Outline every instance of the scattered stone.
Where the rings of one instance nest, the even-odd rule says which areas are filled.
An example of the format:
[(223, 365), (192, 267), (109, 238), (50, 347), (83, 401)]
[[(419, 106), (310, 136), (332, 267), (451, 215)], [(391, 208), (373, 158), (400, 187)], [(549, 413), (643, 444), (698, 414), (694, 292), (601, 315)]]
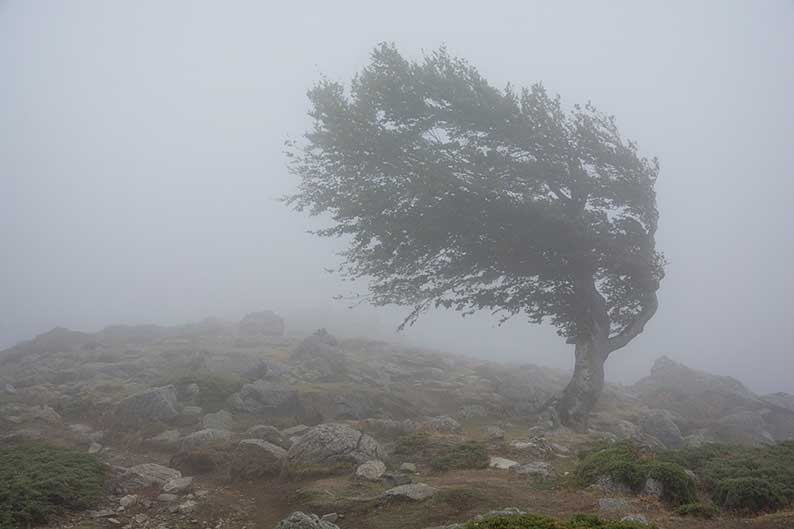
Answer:
[(417, 469), (416, 464), (408, 462), (407, 462), (400, 464), (399, 470), (404, 471), (402, 472), (416, 473)]
[(370, 481), (377, 481), (382, 477), (386, 470), (386, 466), (381, 460), (370, 460), (360, 465), (356, 470), (355, 475), (356, 477)]
[(188, 491), (192, 488), (193, 478), (191, 477), (182, 477), (169, 480), (163, 487), (163, 492), (167, 493), (176, 494), (182, 494)]
[(601, 512), (625, 512), (629, 510), (630, 506), (629, 502), (623, 498), (602, 498), (598, 500), (598, 507)]
[(332, 522), (327, 520), (323, 520), (316, 515), (298, 511), (291, 514), (277, 525), (275, 529), (340, 529)]
[(162, 493), (157, 497), (158, 501), (169, 503), (171, 503), (176, 502), (179, 498), (179, 496), (175, 494), (169, 493)]
[(176, 388), (172, 385), (150, 389), (123, 399), (118, 405), (113, 417), (123, 422), (137, 424), (142, 421), (168, 421), (178, 416)]
[(206, 414), (202, 419), (202, 425), (204, 429), (223, 430), (232, 430), (234, 423), (234, 418), (231, 413), (225, 410), (222, 410), (215, 413)]
[(230, 441), (232, 437), (232, 433), (226, 430), (208, 429), (203, 429), (183, 437), (180, 442), (180, 450), (188, 450), (193, 448), (202, 447), (215, 444), (222, 444)]
[(672, 449), (681, 448), (686, 444), (680, 430), (673, 420), (672, 415), (668, 410), (647, 410), (639, 416), (639, 425), (645, 434), (655, 438), (667, 448)]
[(508, 470), (514, 467), (520, 465), (515, 461), (500, 457), (491, 456), (490, 458), (489, 467), (502, 470)]
[(509, 468), (511, 471), (519, 475), (523, 475), (538, 476), (544, 478), (548, 478), (551, 474), (551, 465), (546, 462), (532, 462), (518, 465)]
[(334, 513), (329, 513), (322, 516), (320, 520), (325, 521), (332, 523), (334, 523), (339, 519), (339, 515), (337, 513), (333, 512)]
[(96, 442), (92, 442), (89, 447), (88, 449), (88, 453), (91, 454), (95, 454), (99, 453), (103, 449), (102, 445)]
[(231, 454), (231, 475), (233, 479), (251, 479), (277, 475), (281, 472), (287, 452), (281, 447), (260, 439), (248, 439), (240, 441)]
[(290, 448), (286, 457), (287, 471), (292, 474), (312, 473), (317, 474), (341, 472), (373, 459), (382, 459), (385, 454), (382, 448), (373, 438), (354, 429), (347, 425), (330, 423), (317, 426), (313, 428), (300, 437)]
[(433, 496), (438, 490), (424, 483), (415, 483), (411, 484), (401, 485), (385, 491), (384, 496), (388, 499), (406, 499), (414, 501), (423, 501)]
[(289, 449), (292, 444), (292, 441), (275, 427), (267, 425), (257, 425), (248, 429), (246, 433), (247, 437), (259, 439), (266, 441), (285, 449)]
[(631, 514), (621, 518), (621, 522), (633, 522), (638, 523), (641, 525), (648, 525), (648, 521), (646, 517), (641, 514)]
[(198, 503), (192, 500), (188, 500), (178, 506), (178, 512), (182, 514), (187, 514), (195, 512), (198, 506)]
[(500, 441), (504, 439), (505, 435), (505, 431), (498, 426), (492, 426), (494, 425), (486, 427), (485, 433), (490, 441)]
[(120, 506), (126, 508), (136, 504), (139, 498), (138, 495), (127, 495), (122, 497), (119, 501)]
[(154, 463), (147, 463), (133, 466), (127, 469), (127, 473), (130, 478), (137, 479), (141, 485), (141, 488), (154, 484), (162, 486), (170, 480), (183, 477), (180, 471)]

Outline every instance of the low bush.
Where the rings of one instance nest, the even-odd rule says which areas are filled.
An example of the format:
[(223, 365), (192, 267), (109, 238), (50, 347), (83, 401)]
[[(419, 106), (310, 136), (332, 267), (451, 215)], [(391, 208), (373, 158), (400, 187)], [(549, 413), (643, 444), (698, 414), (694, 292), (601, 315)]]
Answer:
[(641, 524), (637, 522), (624, 522), (603, 520), (595, 516), (589, 515), (579, 515), (567, 520), (558, 520), (544, 516), (528, 514), (523, 515), (496, 516), (482, 521), (472, 521), (464, 525), (464, 529), (654, 529), (654, 526)]
[(743, 513), (756, 513), (766, 511), (770, 512), (778, 510), (786, 505), (786, 501), (779, 489), (768, 481), (763, 479), (746, 477), (744, 478), (726, 479), (719, 481), (714, 491), (713, 496), (714, 502), (723, 509)]
[(453, 446), (439, 454), (431, 460), (431, 468), (436, 472), (451, 470), (488, 468), (489, 462), (489, 458), (486, 447), (482, 442), (474, 441), (466, 441)]
[(696, 497), (695, 483), (682, 467), (672, 462), (655, 460), (652, 455), (629, 443), (619, 443), (607, 448), (597, 449), (591, 452), (582, 454), (581, 459), (576, 471), (577, 479), (582, 486), (592, 485), (605, 476), (615, 482), (623, 485), (635, 492), (640, 492), (649, 477), (663, 484), (662, 499), (673, 505), (679, 505), (695, 501)]
[(32, 442), (21, 444), (0, 446), (0, 529), (14, 529), (45, 522), (49, 516), (60, 512), (81, 510), (91, 507), (101, 494), (107, 470), (93, 455)]
[(702, 481), (704, 487), (713, 497), (715, 504), (724, 509), (748, 513), (757, 512), (771, 512), (794, 504), (794, 442), (786, 442), (778, 444), (760, 447), (752, 447), (712, 444), (701, 447), (670, 451), (660, 454), (659, 459), (685, 466), (696, 472)]
[(680, 516), (688, 516), (705, 519), (711, 519), (717, 516), (718, 512), (715, 506), (701, 503), (690, 503), (679, 506), (676, 510), (676, 514)]

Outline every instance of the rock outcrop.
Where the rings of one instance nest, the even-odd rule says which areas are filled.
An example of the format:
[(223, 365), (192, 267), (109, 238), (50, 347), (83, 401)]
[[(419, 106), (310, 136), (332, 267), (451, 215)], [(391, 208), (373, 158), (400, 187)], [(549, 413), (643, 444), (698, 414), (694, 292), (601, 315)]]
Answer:
[(286, 469), (289, 474), (329, 474), (341, 472), (348, 472), (367, 461), (383, 458), (385, 454), (382, 448), (373, 438), (346, 425), (340, 424), (322, 424), (311, 429), (303, 435), (292, 445), (287, 454), (286, 461)]

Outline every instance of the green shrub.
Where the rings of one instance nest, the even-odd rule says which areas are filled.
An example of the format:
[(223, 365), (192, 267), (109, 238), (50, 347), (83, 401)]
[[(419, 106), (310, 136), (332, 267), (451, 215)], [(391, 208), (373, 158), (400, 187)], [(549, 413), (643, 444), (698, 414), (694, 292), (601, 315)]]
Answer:
[(12, 529), (45, 522), (50, 515), (69, 510), (73, 511), (86, 509), (92, 505), (101, 494), (106, 473), (105, 468), (94, 456), (72, 450), (57, 448), (40, 443), (26, 443), (0, 447), (0, 529)]
[[(785, 442), (779, 444), (760, 447), (752, 447), (712, 444), (701, 447), (670, 451), (660, 454), (659, 459), (677, 463), (695, 471), (701, 479), (706, 490), (711, 493), (718, 505), (723, 508), (750, 512), (758, 504), (761, 510), (770, 511), (791, 505), (794, 501), (794, 442)], [(749, 488), (745, 491), (738, 490), (737, 486), (742, 483)], [(753, 481), (734, 482), (740, 479)]]
[(615, 482), (623, 485), (636, 492), (640, 491), (649, 477), (663, 483), (663, 499), (673, 505), (693, 502), (696, 498), (695, 482), (687, 475), (683, 468), (673, 462), (656, 461), (637, 447), (627, 443), (619, 443), (615, 445), (583, 454), (575, 474), (581, 486), (588, 486), (594, 484), (603, 476), (607, 476)]
[(713, 496), (715, 503), (725, 510), (747, 513), (770, 512), (775, 511), (785, 506), (786, 500), (780, 491), (767, 480), (756, 478), (736, 478), (721, 480), (715, 488)]
[(635, 522), (624, 522), (603, 520), (593, 515), (578, 515), (568, 520), (564, 521), (538, 515), (528, 514), (524, 515), (497, 516), (481, 521), (472, 521), (464, 525), (464, 529), (654, 529), (653, 525), (645, 525)]
[(681, 516), (688, 516), (706, 519), (711, 519), (717, 516), (718, 511), (714, 506), (700, 503), (690, 503), (679, 506), (676, 510), (676, 513)]
[(485, 445), (481, 442), (475, 441), (467, 441), (455, 445), (435, 457), (431, 461), (431, 468), (435, 471), (442, 471), (458, 469), (478, 469), (488, 467), (489, 459)]

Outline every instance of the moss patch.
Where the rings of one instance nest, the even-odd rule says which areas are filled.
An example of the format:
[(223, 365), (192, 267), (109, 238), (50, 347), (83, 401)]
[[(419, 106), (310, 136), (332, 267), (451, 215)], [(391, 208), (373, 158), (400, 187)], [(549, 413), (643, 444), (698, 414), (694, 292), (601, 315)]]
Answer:
[(0, 529), (12, 529), (45, 522), (50, 515), (66, 511), (75, 511), (89, 508), (99, 497), (102, 491), (106, 473), (104, 466), (93, 456), (80, 452), (48, 446), (42, 443), (25, 443), (8, 446), (0, 446)]

